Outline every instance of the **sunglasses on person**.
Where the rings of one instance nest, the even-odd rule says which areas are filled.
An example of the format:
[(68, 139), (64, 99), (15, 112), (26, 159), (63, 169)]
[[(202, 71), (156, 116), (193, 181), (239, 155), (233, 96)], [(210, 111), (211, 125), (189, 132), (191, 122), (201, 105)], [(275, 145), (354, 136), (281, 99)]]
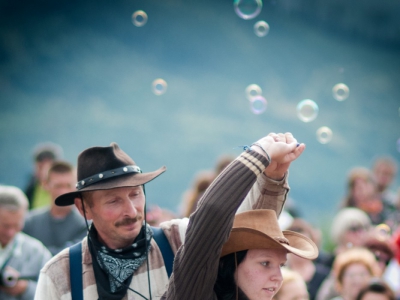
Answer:
[(364, 231), (367, 229), (363, 226), (358, 225), (355, 225), (351, 226), (346, 230), (352, 232), (357, 232)]

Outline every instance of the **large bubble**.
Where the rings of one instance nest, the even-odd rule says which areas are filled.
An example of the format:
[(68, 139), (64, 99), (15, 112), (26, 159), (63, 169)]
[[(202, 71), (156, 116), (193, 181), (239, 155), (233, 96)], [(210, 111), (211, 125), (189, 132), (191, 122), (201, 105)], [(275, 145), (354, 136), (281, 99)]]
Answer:
[(234, 9), (237, 15), (241, 18), (245, 20), (253, 19), (254, 18), (260, 14), (262, 7), (262, 1), (260, 0), (234, 0)]
[(253, 97), (260, 96), (262, 93), (262, 89), (256, 84), (251, 84), (246, 88), (245, 93), (246, 91), (246, 96), (250, 101)]
[(326, 144), (330, 142), (332, 138), (333, 134), (331, 129), (329, 127), (323, 126), (318, 129), (316, 133), (317, 137), (317, 140), (322, 144)]
[(304, 122), (310, 122), (314, 120), (317, 116), (319, 111), (318, 105), (312, 100), (308, 99), (307, 99), (300, 101), (297, 106), (297, 114), (299, 119)]
[(160, 78), (155, 80), (154, 80), (152, 84), (153, 92), (156, 95), (161, 95), (165, 93), (167, 89), (167, 84), (165, 80)]
[(266, 111), (267, 107), (267, 100), (263, 97), (259, 95), (254, 97), (250, 100), (250, 105), (251, 111), (255, 114), (260, 114)]
[(339, 83), (335, 85), (332, 90), (333, 96), (337, 101), (342, 101), (348, 98), (349, 96), (349, 89), (347, 85), (343, 83)]
[(132, 15), (132, 22), (135, 26), (140, 27), (144, 26), (147, 22), (148, 18), (147, 14), (143, 11), (141, 10), (137, 10), (139, 11), (135, 11)]
[(269, 24), (264, 21), (257, 21), (254, 26), (254, 30), (255, 34), (259, 37), (263, 37), (267, 35), (269, 31)]

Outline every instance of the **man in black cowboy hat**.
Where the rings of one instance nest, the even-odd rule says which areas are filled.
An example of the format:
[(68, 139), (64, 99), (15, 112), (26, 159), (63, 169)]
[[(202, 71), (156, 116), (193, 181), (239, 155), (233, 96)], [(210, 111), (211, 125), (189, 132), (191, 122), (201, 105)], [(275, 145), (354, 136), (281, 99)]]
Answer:
[[(92, 220), (88, 235), (82, 242), (80, 256), (82, 269), (78, 276), (70, 276), (70, 267), (76, 264), (70, 262), (70, 252), (67, 248), (53, 258), (41, 271), (35, 299), (57, 299), (68, 298), (71, 293), (71, 281), (79, 279), (85, 299), (159, 299), (167, 289), (169, 279), (160, 244), (153, 239), (153, 230), (144, 222), (145, 204), (144, 184), (154, 179), (166, 170), (165, 166), (153, 172), (143, 173), (132, 159), (113, 142), (110, 147), (95, 147), (84, 150), (78, 157), (78, 176), (77, 191), (61, 195), (56, 200), (56, 204), (62, 206), (75, 204), (85, 219)], [(252, 208), (271, 208), (280, 213), (288, 191), (287, 178), (286, 174), (291, 161), (295, 160), (304, 150), (304, 144), (295, 150), (285, 147), (280, 151), (292, 153), (291, 160), (284, 164), (271, 163), (261, 176), (247, 200)], [(161, 227), (174, 254), (182, 244), (187, 225), (186, 220), (172, 220), (162, 224)], [(254, 144), (248, 151), (249, 168), (259, 168), (262, 164), (259, 160), (266, 159), (261, 156), (263, 139), (259, 144)], [(281, 144), (293, 143), (293, 136), (289, 134), (269, 134)], [(230, 195), (221, 194), (221, 203)], [(214, 209), (225, 209), (221, 206)]]

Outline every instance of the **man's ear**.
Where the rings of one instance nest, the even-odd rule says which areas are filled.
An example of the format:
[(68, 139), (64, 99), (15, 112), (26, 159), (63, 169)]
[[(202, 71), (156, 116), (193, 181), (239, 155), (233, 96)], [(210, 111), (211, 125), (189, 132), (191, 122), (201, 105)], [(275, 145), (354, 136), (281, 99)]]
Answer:
[(84, 200), (79, 197), (77, 197), (74, 199), (74, 203), (80, 213), (84, 218), (85, 216), (83, 208), (87, 209), (85, 211), (87, 220), (91, 220), (91, 216), (90, 211), (86, 208), (88, 208), (88, 204), (86, 203), (84, 206), (82, 203), (83, 201)]

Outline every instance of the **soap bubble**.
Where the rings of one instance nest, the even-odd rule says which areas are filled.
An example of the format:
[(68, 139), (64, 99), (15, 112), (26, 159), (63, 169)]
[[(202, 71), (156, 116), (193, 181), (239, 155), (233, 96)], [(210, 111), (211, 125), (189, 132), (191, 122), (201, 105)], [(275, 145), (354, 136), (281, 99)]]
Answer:
[(234, 9), (237, 15), (241, 18), (245, 20), (253, 19), (254, 18), (260, 14), (262, 7), (262, 1), (260, 0), (234, 0)]
[(400, 137), (397, 141), (397, 151), (400, 152)]
[(135, 26), (140, 27), (144, 26), (147, 22), (148, 18), (147, 14), (143, 11), (141, 10), (137, 10), (139, 11), (135, 11), (132, 15), (132, 21)]
[(298, 103), (297, 108), (297, 114), (300, 120), (304, 122), (310, 122), (314, 120), (317, 117), (319, 110), (318, 106), (314, 101), (309, 99), (305, 99)]
[(262, 89), (256, 84), (252, 84), (248, 86), (247, 86), (246, 90), (245, 90), (247, 98), (250, 100), (254, 97), (259, 96), (262, 94)]
[(328, 127), (324, 126), (318, 129), (316, 133), (317, 137), (317, 140), (322, 144), (326, 144), (330, 142), (332, 138), (333, 132), (332, 134), (332, 130)]
[(153, 92), (156, 95), (161, 95), (165, 93), (167, 89), (167, 85), (166, 81), (160, 78), (155, 80), (154, 80), (152, 84)]
[(333, 96), (337, 101), (342, 101), (348, 98), (349, 94), (349, 89), (347, 85), (342, 83), (339, 83), (335, 85), (332, 90)]
[(260, 114), (264, 112), (267, 108), (267, 101), (264, 97), (260, 96), (254, 96), (250, 101), (250, 105), (251, 111), (255, 114)]
[(257, 21), (254, 26), (254, 30), (255, 34), (259, 37), (263, 37), (267, 35), (269, 31), (269, 24), (264, 21)]

